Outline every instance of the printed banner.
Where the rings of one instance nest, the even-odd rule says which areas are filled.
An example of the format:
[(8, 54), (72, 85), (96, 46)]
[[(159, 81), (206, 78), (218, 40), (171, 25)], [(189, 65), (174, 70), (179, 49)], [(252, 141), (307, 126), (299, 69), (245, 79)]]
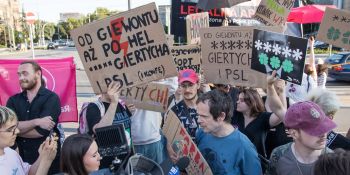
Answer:
[(350, 12), (348, 11), (330, 8), (327, 7), (317, 35), (317, 40), (323, 41), (330, 44), (343, 48), (348, 49), (350, 49)]
[(151, 83), (141, 86), (136, 86), (125, 89), (122, 89), (120, 95), (121, 95), (121, 99), (125, 100), (125, 102), (131, 104), (129, 103), (134, 104), (136, 108), (160, 112), (167, 112), (169, 86), (167, 85), (156, 83)]
[[(68, 58), (58, 59), (49, 58), (51, 59), (40, 59), (34, 60), (41, 66), (42, 70), (43, 77), (46, 82), (46, 88), (50, 90), (55, 92), (60, 98), (61, 106), (61, 114), (59, 117), (59, 122), (77, 122), (78, 120), (77, 106), (76, 89), (76, 82), (75, 65), (73, 61), (73, 56)], [(9, 59), (0, 59), (0, 105), (6, 105), (8, 98), (11, 96), (21, 92), (21, 88), (19, 84), (19, 79), (17, 74), (18, 66), (25, 59), (15, 59), (17, 60)]]
[(261, 0), (261, 1), (258, 7), (254, 16), (254, 18), (263, 23), (267, 25), (278, 26), (285, 26), (286, 21), (290, 11), (294, 4), (294, 0)]
[(200, 46), (196, 45), (185, 45), (183, 46), (177, 46), (171, 47), (171, 52), (174, 58), (174, 61), (177, 67), (177, 71), (180, 71), (186, 69), (193, 69), (196, 73), (200, 73), (200, 62), (201, 64), (200, 57), (201, 50)]
[(190, 161), (189, 165), (186, 169), (187, 174), (196, 175), (213, 175), (209, 166), (196, 145), (193, 141), (190, 136), (182, 125), (180, 121), (176, 115), (173, 111), (169, 110), (166, 115), (166, 119), (162, 130), (168, 141), (172, 146), (174, 150), (180, 157), (185, 156), (189, 157)]
[(200, 43), (199, 27), (200, 28), (210, 27), (209, 26), (209, 13), (207, 12), (201, 12), (203, 13), (198, 13), (187, 15), (186, 20), (187, 41), (188, 44), (196, 44)]
[(266, 75), (251, 69), (253, 38), (253, 27), (211, 27), (209, 28), (201, 28), (200, 31), (202, 52), (202, 63), (201, 68), (206, 78), (207, 82), (219, 84), (230, 84), (239, 86), (256, 87), (266, 88)]
[(298, 85), (302, 84), (302, 77), (304, 68), (306, 52), (307, 44), (307, 39), (299, 38), (281, 34), (277, 33), (270, 32), (254, 29), (254, 44), (252, 56), (253, 57), (251, 67), (253, 69), (263, 73), (270, 73), (274, 70), (277, 70), (277, 75), (282, 79)]
[(114, 81), (120, 83), (122, 89), (147, 83), (153, 81), (177, 75), (174, 62), (172, 60), (169, 47), (167, 43), (165, 34), (155, 3), (151, 3), (146, 5), (124, 12), (118, 14), (83, 26), (72, 31), (71, 34), (81, 59), (90, 81), (92, 87), (95, 93), (99, 94), (107, 91), (107, 86)]

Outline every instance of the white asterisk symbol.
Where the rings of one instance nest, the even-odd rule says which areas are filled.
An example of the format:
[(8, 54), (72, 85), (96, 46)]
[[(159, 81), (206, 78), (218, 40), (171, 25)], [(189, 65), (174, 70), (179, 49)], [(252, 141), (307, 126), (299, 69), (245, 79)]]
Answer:
[(292, 57), (297, 61), (302, 59), (302, 52), (298, 49), (294, 50), (293, 49), (293, 53)]
[(289, 57), (291, 54), (291, 48), (290, 50), (288, 46), (284, 47), (286, 48), (283, 48), (282, 54), (286, 57)]
[(267, 43), (264, 43), (264, 48), (263, 48), (265, 51), (267, 53), (271, 51), (271, 46), (269, 42), (265, 42)]
[(280, 48), (278, 44), (274, 44), (273, 46), (272, 53), (273, 51), (275, 55), (277, 55), (281, 53), (281, 46)]
[(258, 50), (262, 49), (262, 42), (260, 40), (256, 40), (258, 41), (255, 41), (255, 48)]

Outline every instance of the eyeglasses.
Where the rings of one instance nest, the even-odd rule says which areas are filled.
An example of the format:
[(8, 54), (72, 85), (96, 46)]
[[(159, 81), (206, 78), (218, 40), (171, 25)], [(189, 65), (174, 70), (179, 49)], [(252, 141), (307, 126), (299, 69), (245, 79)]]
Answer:
[(16, 130), (18, 127), (18, 122), (16, 125), (9, 128), (3, 131), (0, 131), (1, 132), (10, 132), (11, 133), (12, 131), (12, 135), (15, 135)]

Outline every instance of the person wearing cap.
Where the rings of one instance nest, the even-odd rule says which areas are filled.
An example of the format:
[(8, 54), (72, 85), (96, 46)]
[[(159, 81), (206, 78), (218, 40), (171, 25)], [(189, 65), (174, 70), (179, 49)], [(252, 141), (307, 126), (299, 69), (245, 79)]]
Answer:
[[(340, 108), (340, 104), (336, 94), (326, 89), (320, 88), (315, 88), (317, 89), (313, 89), (308, 95), (306, 99), (312, 101), (319, 105), (320, 107), (331, 120), (333, 120), (336, 113)], [(341, 148), (346, 150), (350, 150), (350, 139), (340, 134), (333, 131), (332, 131), (328, 133), (327, 138), (327, 147), (333, 150), (337, 148)]]
[[(170, 110), (171, 110), (175, 113), (190, 136), (194, 139), (197, 130), (199, 125), (198, 124), (198, 119), (196, 107), (196, 101), (198, 97), (198, 91), (200, 87), (199, 78), (193, 69), (185, 69), (181, 71), (180, 70), (178, 77), (179, 88), (181, 88), (181, 94), (183, 99), (178, 103), (175, 104)], [(175, 163), (177, 159), (177, 158), (176, 154), (172, 148), (170, 143), (167, 143), (167, 148), (169, 156)]]
[(266, 174), (271, 175), (286, 175), (284, 174), (293, 175), (313, 175), (313, 168), (319, 156), (325, 153), (332, 152), (331, 150), (326, 147), (327, 133), (336, 127), (336, 125), (323, 111), (316, 103), (309, 101), (302, 102), (297, 102), (289, 107), (285, 114), (284, 123), (294, 141), (276, 148), (273, 151), (270, 158), (270, 165)]
[(324, 64), (324, 62), (320, 57), (317, 61), (317, 65), (316, 69), (317, 73), (317, 86), (321, 88), (326, 88), (325, 83), (326, 85), (327, 78), (328, 68), (326, 64)]

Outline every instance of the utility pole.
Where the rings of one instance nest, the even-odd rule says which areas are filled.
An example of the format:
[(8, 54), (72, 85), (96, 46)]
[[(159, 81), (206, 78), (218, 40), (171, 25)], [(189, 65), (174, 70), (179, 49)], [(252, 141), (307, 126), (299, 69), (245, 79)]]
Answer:
[(131, 8), (131, 0), (128, 0), (128, 10), (132, 9)]

